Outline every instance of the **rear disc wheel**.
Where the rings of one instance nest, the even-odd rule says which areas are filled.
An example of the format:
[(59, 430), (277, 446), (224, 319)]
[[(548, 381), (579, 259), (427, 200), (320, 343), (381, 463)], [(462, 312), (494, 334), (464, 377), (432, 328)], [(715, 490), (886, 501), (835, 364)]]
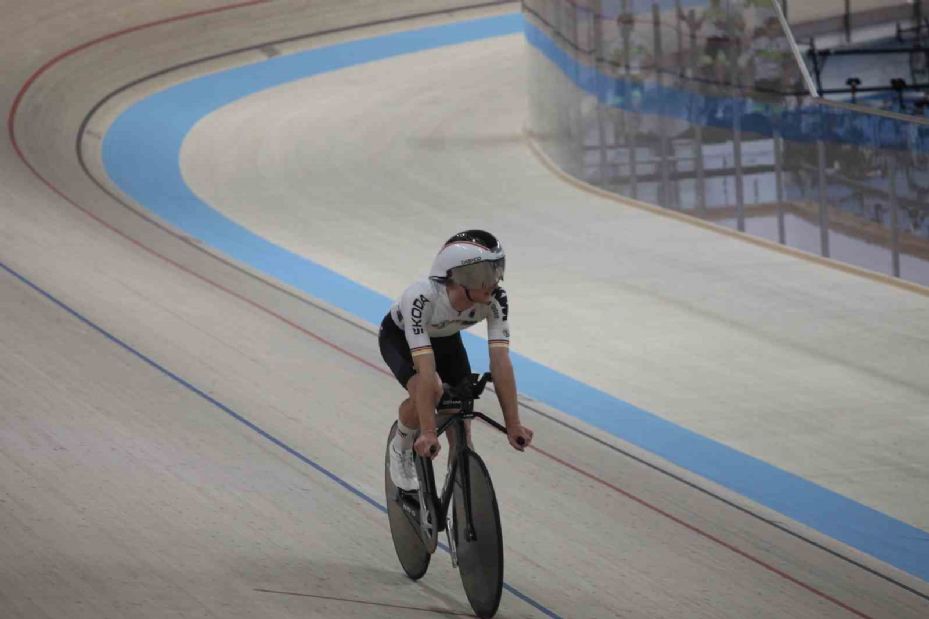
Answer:
[(417, 518), (419, 504), (414, 493), (401, 493), (393, 483), (390, 476), (390, 445), (397, 431), (397, 425), (395, 421), (389, 433), (385, 455), (385, 489), (387, 509), (393, 543), (399, 560), (406, 574), (413, 580), (421, 578), (427, 571), (431, 556), (424, 544)]

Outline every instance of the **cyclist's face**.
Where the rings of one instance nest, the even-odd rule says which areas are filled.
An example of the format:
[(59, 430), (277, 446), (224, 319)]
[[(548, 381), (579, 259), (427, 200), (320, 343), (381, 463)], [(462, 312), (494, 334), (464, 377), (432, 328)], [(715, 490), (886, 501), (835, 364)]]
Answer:
[(467, 289), (468, 295), (473, 302), (484, 304), (489, 304), (491, 300), (493, 292), (497, 286), (493, 286), (477, 289)]

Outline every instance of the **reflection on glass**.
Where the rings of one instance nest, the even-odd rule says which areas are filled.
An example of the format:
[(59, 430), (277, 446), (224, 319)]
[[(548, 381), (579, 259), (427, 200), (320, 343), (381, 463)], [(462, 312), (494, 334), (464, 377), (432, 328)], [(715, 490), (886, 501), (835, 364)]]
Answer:
[(888, 114), (851, 105), (831, 103), (811, 95), (772, 0), (525, 0), (526, 36), (530, 44), (530, 127), (534, 138), (557, 165), (574, 176), (620, 194), (681, 211), (790, 246), (929, 285), (929, 124), (925, 120)]

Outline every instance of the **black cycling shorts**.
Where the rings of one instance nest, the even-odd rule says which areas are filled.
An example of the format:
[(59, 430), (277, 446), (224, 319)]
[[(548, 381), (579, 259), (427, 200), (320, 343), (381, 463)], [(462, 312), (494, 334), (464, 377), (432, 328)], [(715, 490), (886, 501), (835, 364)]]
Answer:
[[(409, 380), (416, 372), (413, 362), (411, 352), (404, 333), (394, 322), (389, 312), (382, 321), (379, 333), (379, 346), (383, 358), (401, 385), (405, 388)], [(431, 338), (431, 343), (438, 373), (442, 381), (451, 385), (458, 385), (463, 378), (471, 376), (471, 368), (460, 333), (447, 337)]]

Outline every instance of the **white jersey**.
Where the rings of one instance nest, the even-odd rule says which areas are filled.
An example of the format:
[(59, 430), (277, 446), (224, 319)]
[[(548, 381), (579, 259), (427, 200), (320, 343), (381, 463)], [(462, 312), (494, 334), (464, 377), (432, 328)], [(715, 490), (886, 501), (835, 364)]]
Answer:
[(425, 277), (409, 286), (390, 310), (393, 321), (404, 333), (413, 356), (432, 352), (430, 338), (451, 336), (486, 319), (488, 327), (488, 339), (490, 347), (501, 346), (507, 347), (509, 343), (508, 304), (505, 291), (500, 287), (495, 290), (489, 304), (475, 303), (472, 307), (460, 312), (452, 308), (445, 284)]

